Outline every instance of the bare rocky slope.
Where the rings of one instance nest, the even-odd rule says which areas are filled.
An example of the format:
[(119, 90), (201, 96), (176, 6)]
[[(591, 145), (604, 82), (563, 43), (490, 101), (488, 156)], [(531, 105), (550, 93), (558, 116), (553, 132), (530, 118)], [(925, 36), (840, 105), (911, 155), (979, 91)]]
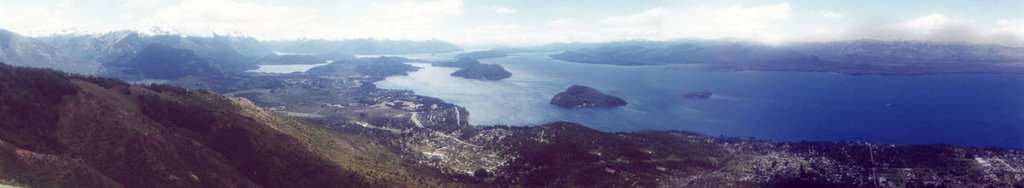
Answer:
[(713, 137), (683, 131), (602, 132), (567, 121), (524, 127), (468, 125), (469, 112), (458, 106), (407, 91), (378, 89), (371, 84), (388, 76), (406, 74), (417, 69), (391, 57), (339, 61), (302, 73), (269, 75), (261, 74), (182, 78), (172, 82), (192, 89), (161, 85), (131, 85), (112, 79), (69, 75), (53, 71), (0, 65), (0, 114), (0, 184), (37, 187), (887, 187), (923, 186), (1004, 187), (1024, 186), (1024, 152), (1016, 150), (935, 145), (899, 145), (856, 142), (775, 142), (746, 138)]
[(38, 187), (346, 187), (395, 187), (468, 186), (434, 170), (404, 161), (395, 153), (365, 137), (330, 131), (286, 118), (262, 109), (243, 99), (225, 97), (205, 91), (158, 85), (130, 85), (116, 80), (71, 75), (45, 70), (0, 65), (0, 83), (5, 89), (0, 95), (0, 153), (0, 183)]

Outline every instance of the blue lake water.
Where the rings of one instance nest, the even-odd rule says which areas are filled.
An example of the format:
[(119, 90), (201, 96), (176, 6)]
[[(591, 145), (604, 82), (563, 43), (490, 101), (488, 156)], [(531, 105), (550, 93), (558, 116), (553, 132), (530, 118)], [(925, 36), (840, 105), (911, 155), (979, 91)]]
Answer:
[[(448, 76), (455, 68), (432, 67), (427, 64), (413, 64), (425, 68), (406, 76), (393, 76), (375, 84), (380, 88), (412, 90), (418, 94), (435, 97), (467, 108), (470, 113), (469, 122), (476, 125), (535, 125), (558, 120), (576, 122), (604, 131), (665, 130), (687, 130), (714, 136), (750, 136), (765, 139), (788, 141), (809, 140), (859, 140), (884, 143), (909, 144), (927, 144), (942, 143), (972, 146), (989, 146), (1024, 149), (1024, 75), (980, 74), (927, 75), (911, 76), (841, 75), (832, 73), (747, 71), (733, 72), (715, 71), (703, 66), (684, 66), (673, 71), (661, 66), (622, 66), (585, 64), (552, 60), (549, 53), (523, 53), (504, 58), (482, 60), (482, 62), (500, 64), (513, 73), (513, 77), (499, 81), (486, 81), (466, 79)], [(547, 104), (551, 97), (573, 84), (586, 85), (608, 94), (621, 97), (628, 102), (628, 106), (606, 109), (566, 109)], [(708, 100), (686, 100), (678, 98), (679, 94), (706, 90), (715, 94)]]
[(300, 72), (304, 72), (315, 67), (325, 65), (330, 63), (331, 61), (326, 62), (318, 64), (294, 64), (272, 65), (258, 65), (257, 69), (249, 70), (246, 72), (269, 73), (287, 73)]

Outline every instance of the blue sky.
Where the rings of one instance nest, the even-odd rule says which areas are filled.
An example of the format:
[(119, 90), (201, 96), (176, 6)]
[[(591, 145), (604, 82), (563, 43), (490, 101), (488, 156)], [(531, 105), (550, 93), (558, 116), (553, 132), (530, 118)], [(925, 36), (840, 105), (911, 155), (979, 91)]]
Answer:
[(961, 41), (1021, 46), (1024, 36), (1024, 1), (965, 1), (957, 0), (935, 1), (827, 1), (793, 0), (702, 1), (680, 0), (620, 1), (604, 0), (498, 0), (486, 1), (464, 0), (400, 0), (368, 1), (346, 0), (335, 1), (301, 0), (284, 1), (252, 0), (42, 0), (4, 2), (0, 12), (8, 13), (0, 21), (0, 27), (33, 36), (73, 31), (94, 33), (125, 29), (150, 30), (156, 25), (165, 30), (195, 35), (238, 33), (266, 40), (281, 40), (303, 38), (373, 38), (421, 40), (434, 39), (449, 41), (465, 46), (509, 45), (513, 46), (578, 41), (594, 42), (638, 39), (657, 40), (688, 39), (725, 39), (758, 41), (773, 44), (794, 41), (817, 41), (861, 39)]

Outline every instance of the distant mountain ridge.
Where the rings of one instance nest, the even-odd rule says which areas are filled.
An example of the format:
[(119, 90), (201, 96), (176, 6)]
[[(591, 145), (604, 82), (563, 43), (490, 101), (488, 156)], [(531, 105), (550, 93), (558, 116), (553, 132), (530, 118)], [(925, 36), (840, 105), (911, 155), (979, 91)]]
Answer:
[(486, 59), (497, 58), (506, 57), (508, 56), (506, 52), (499, 50), (495, 50), (491, 49), (493, 50), (481, 51), (477, 51), (459, 54), (460, 55), (455, 56), (456, 59), (468, 58), (477, 59)]
[(103, 67), (98, 62), (76, 58), (64, 54), (58, 49), (54, 48), (39, 40), (18, 34), (8, 30), (0, 29), (0, 62), (5, 62), (13, 65), (46, 68), (84, 74), (97, 74), (103, 71)]
[(120, 58), (137, 53), (149, 45), (161, 44), (177, 48), (192, 50), (204, 57), (233, 57), (246, 56), (259, 57), (274, 54), (270, 50), (265, 48), (254, 38), (242, 36), (224, 36), (202, 37), (167, 34), (147, 34), (136, 31), (122, 30), (102, 34), (90, 35), (55, 35), (39, 38), (43, 41), (73, 56), (100, 61), (106, 63), (116, 61)]
[[(155, 78), (164, 79), (188, 76), (214, 76), (237, 73), (256, 68), (260, 64), (286, 64), (303, 63), (307, 64), (339, 59), (355, 59), (351, 54), (391, 54), (432, 53), (462, 51), (457, 46), (441, 41), (401, 41), (362, 39), (354, 40), (308, 40), (284, 41), (259, 41), (254, 38), (245, 36), (230, 36), (214, 35), (210, 37), (188, 36), (164, 32), (148, 32), (124, 30), (98, 34), (89, 34), (73, 33), (41, 37), (40, 41), (53, 47), (57, 51), (73, 58), (96, 62), (107, 68), (103, 75), (132, 80)], [(178, 54), (176, 58), (156, 53), (142, 53), (147, 49), (151, 49)], [(192, 69), (195, 71), (178, 71), (166, 66), (172, 64), (196, 66), (180, 69)], [(155, 77), (147, 77), (159, 69), (167, 69), (162, 73), (179, 73), (176, 75), (163, 75)], [(275, 51), (295, 53), (286, 57), (279, 56)], [(170, 49), (186, 50), (193, 55), (186, 55)], [(146, 57), (146, 56), (159, 56), (164, 58)], [(161, 46), (156, 49), (151, 46)]]
[[(221, 75), (233, 72), (239, 72), (257, 68), (255, 58), (275, 54), (266, 49), (254, 38), (241, 36), (222, 36), (216, 35), (209, 37), (186, 36), (175, 34), (145, 33), (137, 31), (122, 30), (100, 34), (70, 34), (41, 37), (40, 40), (73, 57), (98, 62), (108, 69), (102, 75), (124, 79), (175, 78), (186, 76), (200, 76)], [(153, 77), (146, 77), (159, 69), (168, 69), (158, 71), (164, 73), (179, 73), (176, 75), (164, 75)], [(177, 69), (206, 69), (202, 71), (172, 71)], [(166, 65), (190, 65), (194, 67), (170, 67)], [(171, 54), (160, 54), (155, 51), (168, 52), (176, 52)], [(195, 57), (183, 57), (182, 53), (188, 53)], [(178, 54), (179, 58), (167, 58), (173, 54)], [(179, 53), (170, 49), (177, 49), (187, 51)], [(163, 58), (154, 58), (158, 56)]]
[(616, 42), (603, 44), (596, 47), (571, 50), (558, 54), (552, 55), (553, 58), (570, 61), (601, 64), (636, 65), (683, 64), (725, 64), (754, 62), (759, 63), (780, 63), (794, 61), (821, 61), (816, 58), (802, 54), (792, 50), (771, 47), (766, 45), (748, 42), (708, 41), (685, 41), (667, 42), (645, 41), (629, 41), (625, 42)]
[(1024, 48), (984, 44), (977, 44), (950, 42), (892, 41), (866, 40), (796, 43), (774, 46), (749, 42), (694, 40), (686, 41), (635, 41), (615, 42), (593, 45), (582, 45), (578, 48), (550, 56), (560, 60), (584, 63), (627, 65), (709, 64), (722, 69), (740, 70), (791, 71), (835, 72), (849, 74), (893, 74), (898, 75), (911, 74), (962, 73), (1024, 73)]
[(876, 63), (990, 63), (1013, 62), (1024, 62), (1024, 48), (987, 44), (973, 44), (961, 42), (938, 42), (904, 41), (857, 40), (850, 41), (818, 42), (795, 43), (781, 46), (783, 48), (788, 48), (803, 53), (820, 57), (825, 60), (839, 62)]
[(335, 53), (358, 54), (405, 54), (428, 53), (440, 53), (462, 51), (462, 49), (455, 45), (447, 42), (435, 40), (419, 41), (397, 40), (354, 39), (344, 40), (316, 40), (306, 39), (304, 40), (276, 41), (262, 41), (262, 44), (268, 48), (279, 52), (317, 54), (318, 55)]

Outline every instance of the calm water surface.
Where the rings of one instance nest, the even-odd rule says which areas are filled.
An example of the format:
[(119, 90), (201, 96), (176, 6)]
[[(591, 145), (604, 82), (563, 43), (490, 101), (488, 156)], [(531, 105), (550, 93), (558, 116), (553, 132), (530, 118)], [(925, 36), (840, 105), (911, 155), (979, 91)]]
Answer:
[[(421, 95), (436, 97), (467, 108), (471, 112), (470, 123), (478, 125), (534, 125), (558, 120), (578, 122), (603, 131), (667, 130), (690, 130), (714, 136), (750, 136), (766, 139), (791, 141), (804, 140), (862, 140), (887, 143), (918, 144), (944, 143), (973, 146), (992, 146), (1024, 149), (1024, 75), (976, 74), (909, 76), (853, 76), (828, 73), (744, 71), (738, 72), (715, 71), (702, 66), (684, 66), (671, 71), (662, 66), (622, 66), (573, 63), (549, 59), (550, 53), (523, 53), (504, 58), (482, 60), (482, 62), (500, 64), (513, 73), (513, 77), (499, 81), (486, 81), (458, 78), (447, 75), (456, 70), (452, 68), (432, 67), (427, 64), (413, 64), (425, 68), (406, 76), (395, 76), (376, 83), (381, 88), (411, 90)], [(608, 94), (621, 97), (628, 102), (628, 106), (606, 109), (564, 109), (548, 104), (551, 97), (573, 84), (586, 85)], [(696, 91), (710, 91), (715, 94), (708, 100), (685, 100), (677, 97), (681, 94)], [(450, 60), (450, 55), (446, 54), (431, 60)]]
[(331, 61), (326, 62), (318, 64), (299, 64), (277, 65), (258, 65), (259, 69), (249, 70), (245, 72), (269, 73), (287, 73), (300, 72), (304, 72), (315, 67), (325, 65), (330, 63)]

